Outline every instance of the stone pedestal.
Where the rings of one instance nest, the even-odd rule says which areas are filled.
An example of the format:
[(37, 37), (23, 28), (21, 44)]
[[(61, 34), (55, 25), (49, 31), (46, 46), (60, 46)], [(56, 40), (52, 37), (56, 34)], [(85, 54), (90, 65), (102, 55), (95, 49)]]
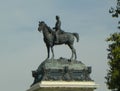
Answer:
[(98, 85), (96, 85), (94, 81), (90, 78), (91, 68), (92, 67), (89, 67), (84, 64), (80, 61), (76, 60), (70, 60), (65, 58), (62, 58), (58, 59), (48, 59), (43, 61), (40, 65), (37, 70), (33, 71), (32, 72), (32, 76), (34, 77), (34, 81), (30, 88), (30, 89), (26, 90), (29, 91), (92, 91), (98, 87)]
[(97, 83), (96, 85), (95, 82), (91, 81), (42, 81), (34, 85), (29, 89), (26, 91), (92, 91), (98, 87)]

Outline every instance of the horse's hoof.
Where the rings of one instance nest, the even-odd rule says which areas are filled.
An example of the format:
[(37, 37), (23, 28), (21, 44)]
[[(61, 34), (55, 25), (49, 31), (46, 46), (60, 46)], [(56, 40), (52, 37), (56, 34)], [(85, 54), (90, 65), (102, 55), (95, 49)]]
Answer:
[(45, 61), (46, 61), (50, 58), (46, 58)]

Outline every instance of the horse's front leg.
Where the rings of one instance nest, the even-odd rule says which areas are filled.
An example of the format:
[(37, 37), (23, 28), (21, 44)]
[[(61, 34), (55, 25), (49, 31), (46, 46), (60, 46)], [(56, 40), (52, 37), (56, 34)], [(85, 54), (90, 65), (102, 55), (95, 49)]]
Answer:
[(50, 47), (46, 45), (47, 49), (47, 54), (48, 54), (46, 59), (50, 58), (49, 57)]
[(52, 60), (54, 58), (54, 54), (53, 45), (51, 48), (52, 56)]

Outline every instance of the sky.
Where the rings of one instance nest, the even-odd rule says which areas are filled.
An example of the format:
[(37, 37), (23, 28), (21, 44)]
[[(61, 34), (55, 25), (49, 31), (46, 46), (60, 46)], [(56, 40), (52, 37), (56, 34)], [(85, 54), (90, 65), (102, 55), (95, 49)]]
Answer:
[[(100, 87), (95, 91), (109, 91), (106, 86), (105, 81), (106, 81), (104, 77), (106, 76), (108, 67), (107, 62), (108, 62), (107, 57), (107, 53), (108, 44), (105, 40), (111, 33), (118, 32), (117, 25), (117, 19), (113, 19), (109, 13), (109, 9), (111, 6), (115, 6), (115, 4), (114, 0), (0, 0), (0, 91), (25, 91), (29, 88), (32, 83), (34, 79), (32, 77), (32, 70), (36, 70), (40, 63), (44, 61), (44, 60), (47, 56), (47, 52), (46, 47), (43, 41), (43, 37), (42, 33), (38, 32), (38, 22), (41, 21), (45, 21), (46, 24), (51, 27), (51, 28), (55, 26), (55, 21), (56, 23), (55, 16), (59, 15), (62, 23), (61, 27), (64, 31), (71, 32), (75, 32), (79, 33), (80, 39), (80, 40), (77, 44), (76, 40), (74, 44), (76, 51), (77, 49), (77, 56), (78, 56), (77, 60), (81, 61), (87, 66), (91, 66), (92, 68), (91, 78), (95, 81), (95, 83), (100, 85)], [(67, 45), (61, 45), (60, 46), (56, 46), (54, 47), (55, 57), (56, 59), (60, 57), (70, 58), (71, 54), (71, 52)]]

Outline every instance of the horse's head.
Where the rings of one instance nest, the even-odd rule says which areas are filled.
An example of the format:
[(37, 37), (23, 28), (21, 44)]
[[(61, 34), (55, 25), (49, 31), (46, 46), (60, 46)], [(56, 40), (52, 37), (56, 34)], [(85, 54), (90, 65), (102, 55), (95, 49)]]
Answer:
[(42, 31), (45, 25), (46, 24), (42, 21), (40, 22), (39, 20), (38, 31), (41, 32)]

